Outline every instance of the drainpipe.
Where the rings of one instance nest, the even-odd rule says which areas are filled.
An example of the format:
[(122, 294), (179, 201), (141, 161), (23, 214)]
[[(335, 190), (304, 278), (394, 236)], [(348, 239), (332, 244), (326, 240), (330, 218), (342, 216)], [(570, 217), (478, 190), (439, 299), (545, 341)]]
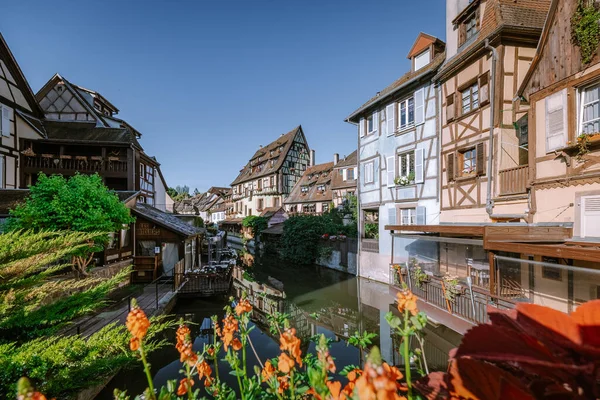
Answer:
[(484, 47), (491, 50), (492, 54), (491, 77), (490, 94), (490, 116), (489, 139), (489, 153), (487, 171), (487, 187), (486, 210), (489, 216), (491, 217), (493, 213), (492, 187), (493, 157), (494, 129), (495, 115), (494, 111), (495, 107), (495, 101), (496, 71), (496, 65), (498, 58), (497, 50), (489, 44), (489, 40), (487, 38), (485, 41)]

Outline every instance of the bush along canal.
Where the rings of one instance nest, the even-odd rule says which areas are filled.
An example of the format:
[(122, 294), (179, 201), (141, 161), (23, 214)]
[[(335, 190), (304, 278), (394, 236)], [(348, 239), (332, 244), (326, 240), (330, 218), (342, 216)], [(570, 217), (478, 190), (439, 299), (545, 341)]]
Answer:
[[(261, 360), (278, 356), (280, 352), (278, 332), (269, 332), (268, 317), (275, 312), (286, 313), (302, 342), (302, 354), (314, 353), (315, 343), (310, 339), (322, 333), (331, 341), (330, 352), (337, 365), (363, 365), (366, 355), (359, 348), (350, 344), (350, 336), (368, 332), (376, 334), (368, 348), (374, 345), (380, 348), (383, 359), (392, 365), (402, 366), (403, 362), (399, 347), (400, 338), (394, 336), (385, 318), (385, 314), (391, 311), (397, 314), (394, 290), (387, 285), (361, 279), (345, 273), (318, 266), (294, 266), (273, 258), (255, 258), (248, 253), (244, 258), (244, 265), (235, 267), (230, 295), (238, 299), (245, 292), (253, 307), (250, 321), (256, 328), (249, 334)], [(228, 295), (210, 298), (179, 298), (172, 312), (174, 319), (189, 321), (194, 351), (202, 352), (204, 344), (211, 344), (214, 340), (209, 318), (213, 315), (224, 316), (223, 308), (229, 303)], [(461, 335), (442, 325), (429, 323), (425, 328), (424, 350), (430, 371), (446, 370), (449, 351), (460, 343)], [(160, 387), (169, 380), (182, 378), (179, 354), (173, 345), (168, 345), (150, 355), (155, 387)], [(121, 371), (96, 398), (109, 400), (113, 398), (113, 389), (127, 390), (130, 395), (142, 393), (147, 384), (142, 368), (137, 366), (132, 369)], [(250, 370), (259, 362), (251, 351), (247, 356)], [(165, 339), (175, 344), (175, 331), (165, 332)], [(232, 387), (236, 386), (235, 376), (226, 375), (225, 381)], [(228, 364), (224, 361), (219, 361), (220, 371), (228, 371)], [(410, 345), (417, 349), (416, 341)]]

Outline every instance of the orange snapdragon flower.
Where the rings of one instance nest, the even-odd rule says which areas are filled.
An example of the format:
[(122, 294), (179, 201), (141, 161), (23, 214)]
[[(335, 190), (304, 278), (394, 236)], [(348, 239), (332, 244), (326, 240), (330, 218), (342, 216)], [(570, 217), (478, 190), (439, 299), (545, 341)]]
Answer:
[(130, 349), (134, 351), (138, 350), (140, 346), (142, 340), (145, 336), (150, 326), (150, 323), (146, 315), (142, 309), (133, 301), (133, 307), (129, 313), (126, 320), (126, 326), (132, 337), (130, 340)]
[(242, 348), (242, 344), (240, 340), (238, 338), (234, 338), (231, 344), (234, 351), (238, 351)]
[(197, 368), (198, 370), (198, 374), (200, 381), (204, 378), (206, 378), (204, 384), (206, 388), (212, 384), (212, 369), (208, 363), (204, 360), (200, 363), (199, 363)]
[(252, 307), (248, 299), (243, 299), (238, 302), (238, 303), (235, 308), (235, 311), (238, 316), (243, 315), (241, 314), (246, 313), (252, 311)]
[(285, 373), (289, 373), (290, 371), (294, 366), (295, 365), (294, 360), (289, 357), (286, 353), (282, 352), (279, 357), (278, 362), (278, 368), (281, 372)]
[(179, 352), (181, 352), (181, 347), (182, 349), (186, 341), (190, 340), (191, 336), (191, 332), (189, 328), (185, 325), (181, 324), (178, 328), (176, 332), (176, 347)]
[(411, 291), (407, 290), (406, 291), (398, 292), (397, 297), (398, 306), (397, 306), (400, 313), (404, 313), (405, 310), (408, 310), (413, 316), (418, 314), (417, 303), (417, 298)]
[(403, 376), (401, 372), (394, 366), (390, 366), (384, 362), (379, 366), (370, 361), (367, 361), (363, 372), (360, 377), (355, 380), (355, 387), (358, 393), (358, 397), (362, 400), (406, 400), (406, 397), (400, 395), (397, 393), (405, 388), (398, 382)]
[(261, 372), (262, 382), (266, 382), (272, 378), (276, 373), (276, 371), (272, 364), (270, 360), (266, 360), (264, 367)]
[(198, 359), (198, 358), (197, 354), (193, 351), (192, 347), (192, 343), (188, 341), (181, 347), (180, 354), (180, 362), (184, 363), (184, 362), (193, 367), (197, 363)]
[(194, 381), (192, 379), (184, 378), (180, 381), (177, 393), (178, 396), (182, 396), (186, 394), (190, 388), (194, 385)]
[(279, 394), (283, 394), (285, 390), (288, 390), (289, 388), (289, 379), (287, 375), (283, 376), (279, 376), (277, 379), (279, 384), (278, 391)]
[(227, 351), (228, 347), (233, 342), (235, 332), (237, 332), (238, 328), (238, 321), (231, 315), (227, 315), (223, 320), (223, 326), (221, 334), (221, 338), (223, 342), (225, 351)]
[(288, 351), (290, 355), (294, 358), (301, 368), (302, 364), (301, 349), (301, 340), (296, 337), (296, 328), (286, 329), (281, 335), (280, 338), (280, 349), (283, 351)]

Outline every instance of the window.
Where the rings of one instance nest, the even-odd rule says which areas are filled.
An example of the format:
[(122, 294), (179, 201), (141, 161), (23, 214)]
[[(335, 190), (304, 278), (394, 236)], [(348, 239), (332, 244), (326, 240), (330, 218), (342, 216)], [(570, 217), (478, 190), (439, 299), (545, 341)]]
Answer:
[(259, 179), (257, 182), (257, 190), (260, 190), (258, 191), (262, 190), (263, 186), (263, 184), (262, 180)]
[(276, 177), (272, 176), (268, 179), (270, 179), (270, 186), (273, 187), (275, 186), (275, 178)]
[(3, 156), (0, 156), (0, 188), (4, 188), (5, 186), (5, 156), (1, 155)]
[(567, 127), (566, 100), (567, 97), (566, 89), (545, 98), (546, 114), (545, 113), (546, 128), (546, 151), (550, 152), (563, 147), (567, 144)]
[(308, 191), (308, 186), (302, 186), (301, 189), (301, 193), (307, 193)]
[(461, 91), (462, 109), (462, 114), (465, 114), (479, 107), (479, 87), (477, 81), (469, 87)]
[(325, 189), (325, 185), (319, 185), (318, 187), (317, 185), (317, 190), (320, 191), (324, 191)]
[(303, 212), (308, 213), (315, 213), (316, 211), (316, 204), (312, 203), (310, 204), (305, 204), (303, 207)]
[(274, 207), (279, 207), (280, 205), (280, 200), (277, 196), (275, 199), (274, 197)]
[(328, 212), (329, 210), (329, 203), (322, 203), (322, 212)]
[(475, 172), (476, 168), (476, 150), (477, 149), (473, 148), (459, 153), (459, 157), (462, 165), (461, 175), (469, 175)]
[(346, 174), (346, 180), (353, 180), (355, 179), (354, 174), (354, 168), (348, 168)]
[(400, 115), (398, 123), (398, 129), (404, 129), (410, 126), (414, 125), (414, 118), (415, 114), (414, 109), (414, 98), (412, 97), (399, 103), (399, 115)]
[(257, 204), (258, 202), (257, 210), (259, 211), (263, 209), (264, 207), (264, 200), (262, 199), (258, 199), (258, 200)]
[(415, 168), (415, 161), (414, 152), (409, 152), (407, 153), (403, 153), (398, 156), (398, 172), (399, 176), (404, 177), (410, 177), (411, 175), (414, 180)]
[(377, 129), (377, 113), (375, 112), (367, 118), (367, 130), (368, 134), (374, 133)]
[(398, 210), (400, 211), (400, 224), (403, 225), (415, 225), (416, 223), (416, 209), (414, 208), (406, 208)]
[(265, 188), (270, 186), (270, 184), (269, 186), (270, 182), (269, 178), (264, 178), (263, 181), (263, 187), (265, 187)]
[(430, 63), (431, 59), (431, 54), (430, 49), (427, 49), (427, 50), (418, 55), (414, 58), (414, 70), (416, 71), (424, 67)]
[(248, 215), (251, 216), (252, 214), (252, 209), (248, 209)]
[(474, 13), (465, 23), (465, 41), (467, 41), (477, 33), (477, 15)]
[(600, 133), (600, 84), (596, 84), (595, 86), (589, 87), (581, 91), (580, 106), (580, 133), (585, 134)]
[[(562, 281), (562, 271), (559, 267), (542, 266), (542, 277), (546, 279), (554, 280), (558, 281)], [(557, 258), (546, 257), (542, 257), (542, 261), (547, 263), (556, 264), (560, 264)]]
[(364, 165), (364, 179), (365, 183), (373, 183), (374, 181), (374, 162), (369, 162)]

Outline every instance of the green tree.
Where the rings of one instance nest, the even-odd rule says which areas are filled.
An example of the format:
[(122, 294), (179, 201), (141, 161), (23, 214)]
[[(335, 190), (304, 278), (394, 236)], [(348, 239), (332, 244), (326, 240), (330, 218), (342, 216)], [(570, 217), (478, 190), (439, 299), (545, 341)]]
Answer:
[(128, 225), (135, 221), (128, 210), (115, 193), (108, 190), (99, 175), (84, 175), (78, 174), (68, 179), (58, 175), (48, 176), (40, 174), (36, 185), (31, 186), (29, 195), (23, 204), (18, 205), (15, 209), (10, 211), (10, 217), (6, 224), (6, 231), (25, 230), (23, 229), (38, 231), (46, 230), (57, 231), (70, 231), (91, 233), (85, 247), (80, 247), (77, 252), (72, 253), (72, 267), (76, 273), (87, 276), (87, 268), (93, 257), (93, 253), (102, 249), (102, 246), (108, 242), (110, 233), (128, 229)]
[[(64, 272), (70, 268), (69, 260), (72, 255), (88, 247), (88, 243), (97, 233), (34, 231), (15, 231), (0, 235), (0, 398), (14, 398), (16, 381), (23, 375), (30, 376), (50, 397), (65, 398), (71, 397), (77, 391), (92, 385), (113, 374), (122, 366), (136, 359), (128, 350), (129, 335), (122, 325), (111, 324), (87, 338), (67, 335), (66, 329), (72, 321), (106, 305), (107, 295), (126, 279), (130, 271), (126, 269), (112, 278), (89, 277), (81, 279), (65, 276)], [(167, 323), (158, 321), (151, 329), (153, 337)], [(156, 341), (152, 347), (161, 345)]]
[(244, 218), (242, 222), (242, 226), (251, 229), (253, 237), (259, 240), (260, 236), (260, 233), (268, 227), (268, 218), (264, 217), (252, 215)]

